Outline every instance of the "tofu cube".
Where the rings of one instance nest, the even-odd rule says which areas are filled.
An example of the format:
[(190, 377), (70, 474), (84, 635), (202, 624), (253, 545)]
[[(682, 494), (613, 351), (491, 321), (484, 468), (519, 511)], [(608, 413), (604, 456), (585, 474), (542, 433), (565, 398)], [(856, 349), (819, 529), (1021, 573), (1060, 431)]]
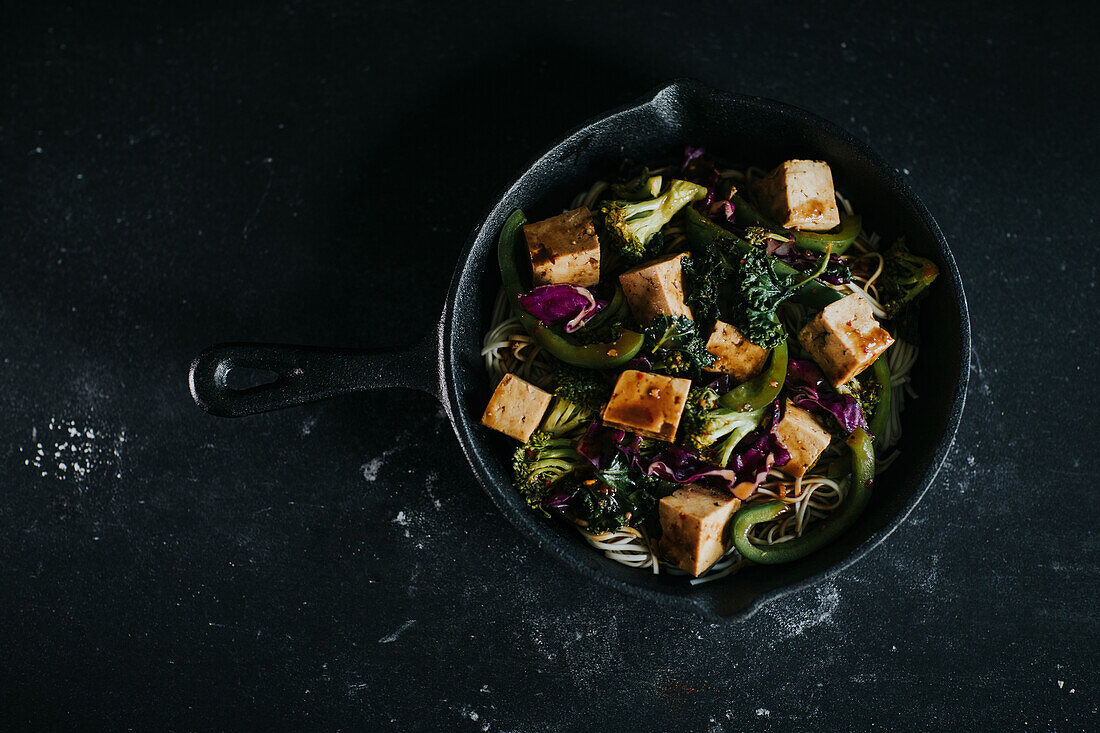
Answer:
[(525, 443), (539, 426), (551, 400), (551, 394), (509, 373), (505, 375), (497, 386), (481, 419), (482, 424)]
[(690, 308), (684, 303), (684, 290), (681, 263), (691, 253), (678, 253), (645, 263), (626, 271), (618, 277), (633, 316), (642, 325), (648, 324), (659, 313), (675, 316), (693, 317)]
[(800, 477), (806, 474), (814, 465), (821, 454), (828, 446), (831, 441), (831, 436), (815, 419), (810, 413), (787, 400), (783, 419), (779, 423), (776, 430), (778, 437), (790, 453), (790, 462), (777, 468), (793, 477)]
[(659, 545), (660, 552), (669, 560), (691, 575), (698, 576), (724, 555), (730, 549), (730, 542), (726, 535), (725, 529), (733, 514), (742, 503), (727, 492), (691, 484), (687, 484), (659, 501), (659, 519), (662, 529), (662, 536)]
[(768, 359), (769, 351), (747, 340), (735, 326), (717, 320), (707, 342), (707, 351), (715, 357), (715, 363), (707, 370), (729, 374), (738, 382), (743, 382), (759, 374), (763, 369)]
[(532, 279), (535, 286), (559, 283), (567, 283), (585, 287), (597, 284), (600, 278), (600, 246), (589, 208), (583, 206), (554, 217), (523, 226), (532, 266)]
[(895, 340), (881, 327), (875, 318), (870, 303), (858, 294), (852, 294), (828, 305), (802, 328), (798, 336), (800, 344), (809, 352), (835, 386), (840, 386), (869, 367)]
[(757, 202), (768, 216), (783, 227), (810, 231), (826, 231), (839, 225), (840, 219), (831, 171), (827, 163), (821, 161), (799, 160), (788, 160), (754, 185), (754, 192)]
[(626, 370), (620, 374), (611, 397), (603, 411), (602, 420), (607, 425), (648, 437), (670, 442), (674, 440), (691, 385), (691, 380), (631, 370)]

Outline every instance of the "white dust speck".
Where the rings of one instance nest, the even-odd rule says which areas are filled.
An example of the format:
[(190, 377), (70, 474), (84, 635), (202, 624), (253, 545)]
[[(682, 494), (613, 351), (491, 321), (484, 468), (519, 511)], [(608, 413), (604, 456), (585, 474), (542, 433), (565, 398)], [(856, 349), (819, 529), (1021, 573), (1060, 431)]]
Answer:
[(1064, 684), (1064, 682), (1063, 680), (1059, 680), (1058, 679), (1057, 684), (1060, 689), (1063, 688)]
[(414, 625), (417, 621), (409, 619), (402, 626), (390, 634), (383, 637), (378, 640), (378, 643), (382, 644), (391, 643), (397, 640), (398, 637)]
[[(38, 469), (41, 476), (64, 480), (70, 479), (82, 484), (89, 473), (113, 474), (117, 478), (121, 478), (122, 445), (126, 442), (125, 430), (106, 430), (102, 427), (83, 425), (76, 421), (53, 417), (41, 432), (34, 425), (31, 432), (35, 445), (35, 457), (25, 460), (25, 465)], [(21, 447), (19, 452), (30, 452)]]
[(480, 689), (479, 692), (482, 693), (488, 693), (490, 692), (490, 688), (488, 684), (484, 684)]
[(816, 597), (816, 606), (801, 609), (793, 613), (788, 612), (774, 617), (778, 625), (783, 631), (783, 636), (787, 639), (802, 635), (805, 631), (819, 625), (828, 623), (840, 604), (840, 597), (839, 592), (835, 585), (830, 583), (818, 587), (815, 591)]
[(409, 521), (406, 516), (404, 511), (399, 511), (395, 517), (393, 521), (397, 524), (401, 526), (409, 526)]
[(762, 707), (756, 709), (755, 713), (757, 717), (770, 717), (771, 711), (768, 709)]
[(369, 482), (373, 482), (377, 480), (379, 472), (383, 465), (384, 461), (384, 457), (377, 457), (362, 465), (362, 474), (364, 479)]

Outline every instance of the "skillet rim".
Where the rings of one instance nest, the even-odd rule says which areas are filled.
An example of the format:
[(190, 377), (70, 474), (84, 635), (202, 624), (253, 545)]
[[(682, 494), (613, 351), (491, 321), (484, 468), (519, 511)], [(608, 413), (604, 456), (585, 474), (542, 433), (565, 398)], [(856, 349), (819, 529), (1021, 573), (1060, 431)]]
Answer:
[[(439, 328), (438, 369), (442, 402), (463, 452), (482, 489), (511, 524), (540, 549), (582, 575), (614, 590), (716, 621), (744, 622), (770, 603), (834, 577), (856, 563), (886, 540), (911, 514), (932, 486), (954, 442), (965, 404), (971, 357), (971, 332), (968, 306), (961, 276), (947, 240), (934, 217), (896, 168), (888, 164), (867, 144), (834, 123), (798, 107), (769, 98), (720, 90), (690, 78), (677, 78), (659, 86), (635, 102), (617, 108), (583, 122), (531, 159), (515, 176), (473, 228), (458, 259), (452, 278)], [(907, 201), (927, 228), (940, 251), (959, 312), (959, 366), (945, 428), (930, 456), (928, 466), (908, 500), (888, 522), (834, 564), (789, 584), (761, 592), (746, 607), (723, 615), (711, 597), (676, 595), (617, 579), (584, 562), (539, 526), (531, 512), (507, 500), (504, 490), (490, 479), (482, 454), (489, 450), (474, 432), (476, 425), (459, 413), (460, 397), (455, 380), (455, 305), (460, 285), (472, 266), (471, 254), (489, 219), (514, 195), (524, 177), (543, 160), (581, 140), (591, 128), (619, 116), (657, 105), (685, 94), (720, 96), (751, 106), (769, 108), (799, 120), (857, 150), (889, 179), (900, 197)], [(473, 275), (484, 275), (483, 266)]]

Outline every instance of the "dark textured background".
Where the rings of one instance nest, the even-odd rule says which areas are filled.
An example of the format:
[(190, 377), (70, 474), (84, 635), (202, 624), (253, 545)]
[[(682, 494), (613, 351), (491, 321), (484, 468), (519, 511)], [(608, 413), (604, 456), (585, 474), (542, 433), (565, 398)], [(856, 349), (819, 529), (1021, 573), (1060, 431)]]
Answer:
[[(279, 727), (497, 731), (935, 728), (1078, 730), (1096, 727), (1098, 630), (1096, 364), (1097, 75), (1092, 35), (1096, 12), (1054, 4), (997, 4), (985, 13), (955, 3), (913, 4), (891, 16), (869, 1), (805, 7), (754, 2), (674, 14), (652, 3), (485, 5), (478, 12), (407, 3), (290, 3), (245, 9), (233, 3), (87, 11), (37, 4), (0, 15), (0, 444), (5, 478), (0, 506), (0, 725), (13, 728), (189, 729)], [(921, 506), (882, 548), (835, 580), (776, 602), (741, 626), (669, 614), (580, 579), (543, 555), (502, 520), (475, 484), (439, 406), (420, 393), (378, 393), (234, 422), (209, 418), (189, 402), (186, 365), (205, 344), (239, 338), (364, 347), (403, 346), (433, 327), (458, 249), (490, 201), (526, 161), (570, 126), (685, 74), (724, 88), (789, 101), (842, 124), (904, 170), (951, 240), (969, 293), (975, 348), (967, 410), (949, 461)]]

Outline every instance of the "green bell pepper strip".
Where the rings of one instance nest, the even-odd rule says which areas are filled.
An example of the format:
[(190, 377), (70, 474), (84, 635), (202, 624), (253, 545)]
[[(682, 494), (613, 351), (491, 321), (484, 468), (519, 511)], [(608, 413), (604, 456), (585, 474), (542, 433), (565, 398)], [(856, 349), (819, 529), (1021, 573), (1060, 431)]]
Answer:
[(882, 354), (871, 367), (872, 375), (880, 386), (880, 395), (873, 415), (869, 419), (869, 429), (872, 436), (878, 437), (883, 435), (891, 410), (892, 391), (891, 384), (892, 374), (886, 356)]
[[(582, 345), (575, 344), (556, 333), (521, 308), (518, 308), (519, 318), (525, 329), (551, 354), (562, 361), (577, 367), (601, 370), (619, 367), (634, 357), (641, 348), (643, 341), (642, 334), (625, 329), (620, 338), (613, 342)], [(502, 281), (509, 302), (515, 304), (524, 290), (516, 260), (516, 250), (522, 227), (527, 220), (522, 210), (518, 209), (509, 216), (501, 230), (497, 252)]]
[(827, 517), (811, 527), (800, 537), (776, 545), (756, 546), (749, 539), (749, 533), (756, 524), (773, 520), (789, 507), (781, 501), (775, 501), (754, 505), (741, 510), (734, 516), (732, 531), (733, 546), (746, 559), (759, 564), (777, 564), (795, 561), (809, 555), (831, 542), (850, 527), (866, 507), (870, 499), (875, 469), (875, 457), (870, 434), (858, 427), (846, 441), (851, 449), (852, 465), (852, 477), (849, 491), (842, 504)]
[(793, 235), (796, 244), (801, 248), (820, 252), (824, 252), (827, 245), (832, 244), (832, 254), (843, 254), (858, 236), (862, 228), (862, 221), (860, 215), (850, 215), (845, 212), (840, 212), (840, 224), (832, 230), (825, 232), (788, 231), (766, 217), (743, 198), (733, 193), (729, 199), (734, 204), (735, 216), (739, 223), (755, 226), (760, 226), (786, 236)]
[(784, 340), (772, 351), (768, 367), (758, 376), (738, 386), (720, 397), (717, 401), (725, 408), (747, 412), (763, 408), (775, 400), (783, 386), (787, 372), (788, 356), (787, 342)]

